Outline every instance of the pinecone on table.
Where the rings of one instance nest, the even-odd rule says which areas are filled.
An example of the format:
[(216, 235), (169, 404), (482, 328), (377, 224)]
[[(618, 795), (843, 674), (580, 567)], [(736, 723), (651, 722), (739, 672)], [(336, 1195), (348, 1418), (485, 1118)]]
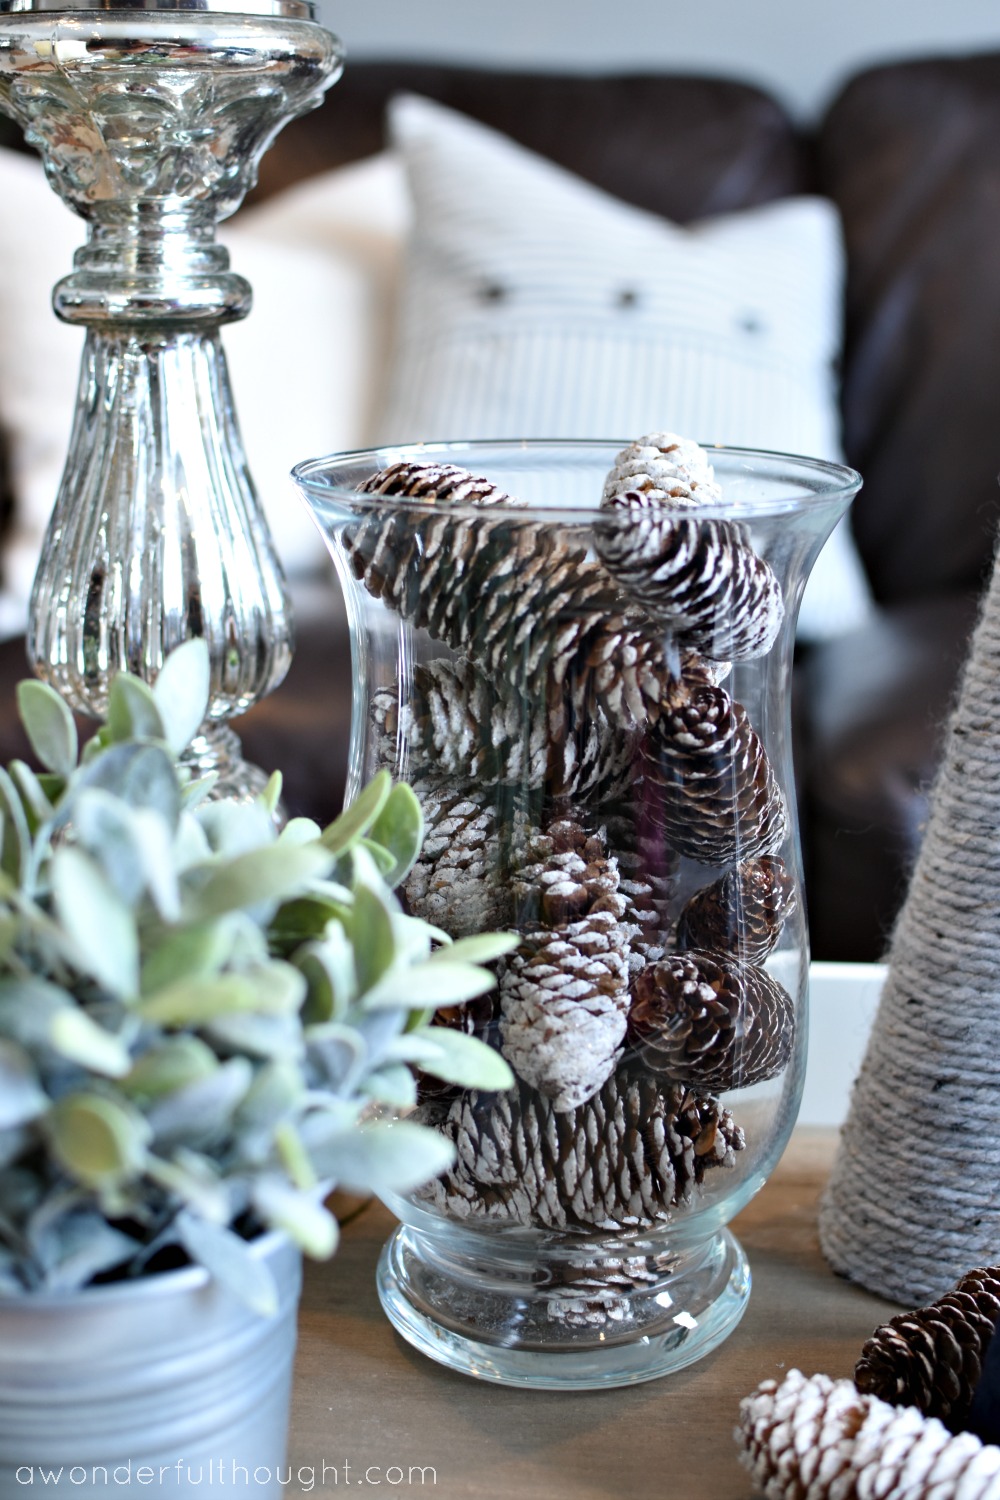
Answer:
[(765, 969), (701, 952), (675, 954), (647, 967), (633, 982), (633, 997), (628, 1026), (629, 1040), (644, 1065), (665, 1077), (716, 1093), (746, 1087), (777, 1075), (787, 1065), (794, 1034), (794, 1010), (790, 995)]
[(642, 744), (645, 779), (660, 792), (658, 802), (650, 810), (655, 821), (678, 852), (707, 865), (726, 865), (776, 851), (786, 836), (787, 820), (783, 798), (764, 748), (741, 704), (733, 700), (723, 687), (704, 681), (679, 681), (665, 701), (662, 714)]
[(953, 1435), (938, 1421), (926, 1418), (914, 1408), (897, 1408), (858, 1391), (853, 1382), (816, 1375), (809, 1378), (793, 1368), (780, 1384), (768, 1379), (740, 1403), (739, 1424), (735, 1432), (741, 1459), (756, 1487), (773, 1500), (927, 1500), (1000, 1500), (1000, 1448), (985, 1446), (970, 1434)]
[(938, 1418), (954, 1432), (965, 1428), (988, 1348), (992, 1340), (1000, 1313), (1000, 1266), (977, 1268), (963, 1277), (953, 1290), (931, 1305), (893, 1317), (866, 1341), (855, 1370), (855, 1382), (861, 1391), (891, 1403), (916, 1407), (926, 1416)]
[(611, 502), (621, 493), (636, 492), (677, 508), (694, 508), (700, 505), (718, 503), (721, 495), (705, 450), (696, 442), (668, 432), (659, 432), (640, 437), (619, 452), (605, 481), (602, 504)]
[(775, 947), (785, 922), (796, 908), (795, 882), (779, 857), (766, 855), (742, 863), (722, 876), (719, 880), (695, 893), (683, 908), (677, 926), (677, 948), (682, 949), (702, 949), (753, 964), (760, 964)]
[(491, 790), (471, 783), (455, 784), (440, 778), (428, 778), (412, 783), (424, 815), (426, 831), (420, 857), (404, 881), (402, 891), (410, 911), (457, 938), (507, 927), (510, 915), (509, 889), (503, 873), (504, 861), (500, 830), (505, 820)]
[(554, 824), (547, 835), (535, 839), (512, 884), (516, 923), (523, 936), (518, 950), (506, 960), (499, 982), (501, 1048), (517, 1075), (548, 1098), (557, 1111), (573, 1110), (595, 1094), (615, 1068), (624, 1036), (629, 999), (629, 928), (623, 921), (627, 901), (618, 893), (618, 874), (615, 860), (606, 859), (602, 841), (569, 819)]
[(419, 1192), (417, 1198), (458, 1218), (485, 1220), (504, 1224), (579, 1231), (633, 1229), (668, 1220), (676, 1205), (689, 1202), (710, 1167), (733, 1165), (746, 1140), (729, 1112), (708, 1096), (620, 1067), (591, 1100), (571, 1112), (557, 1112), (550, 1101), (523, 1083), (502, 1094), (465, 1093), (449, 1105), (432, 1103), (417, 1109), (414, 1119), (437, 1128), (456, 1145), (458, 1160), (452, 1168)]
[(595, 528), (595, 544), (599, 557), (630, 600), (635, 601), (674, 635), (679, 643), (713, 658), (747, 660), (767, 654), (776, 639), (785, 614), (781, 586), (769, 565), (754, 551), (744, 528), (727, 521), (671, 512), (660, 499), (637, 490), (624, 490), (601, 503), (608, 520)]

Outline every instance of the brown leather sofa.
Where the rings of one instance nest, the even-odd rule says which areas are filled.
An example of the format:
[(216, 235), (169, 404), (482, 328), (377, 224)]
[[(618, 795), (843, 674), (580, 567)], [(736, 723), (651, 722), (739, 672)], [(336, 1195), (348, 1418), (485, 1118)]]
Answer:
[[(812, 132), (798, 130), (773, 100), (737, 82), (666, 76), (602, 78), (515, 74), (408, 64), (351, 64), (321, 109), (287, 127), (265, 158), (253, 200), (382, 147), (384, 102), (398, 88), (423, 93), (482, 120), (626, 200), (682, 222), (807, 191), (830, 195), (842, 214), (848, 254), (842, 399), (845, 453), (866, 480), (853, 515), (854, 532), (879, 605), (872, 624), (801, 653), (795, 702), (800, 801), (814, 957), (863, 960), (880, 957), (919, 840), (941, 733), (991, 553), (1000, 495), (1000, 55), (897, 64), (865, 72), (844, 89)], [(247, 752), (262, 765), (283, 767), (290, 811), (332, 817), (342, 796), (350, 706), (350, 667), (344, 620), (333, 617), (302, 629), (296, 659), (284, 685), (239, 725)], [(20, 642), (0, 647), (0, 752), (5, 760), (18, 746), (10, 689), (25, 665)]]

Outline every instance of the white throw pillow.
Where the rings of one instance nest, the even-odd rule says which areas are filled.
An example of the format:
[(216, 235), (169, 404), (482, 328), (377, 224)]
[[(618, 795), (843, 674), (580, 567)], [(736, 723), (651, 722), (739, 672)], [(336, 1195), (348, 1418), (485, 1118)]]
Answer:
[[(292, 578), (327, 566), (327, 553), (287, 473), (299, 459), (365, 443), (387, 338), (386, 321), (409, 206), (400, 165), (386, 154), (313, 179), (242, 213), (220, 231), (235, 270), (246, 276), (254, 288), (254, 308), (246, 321), (224, 327), (223, 339), (248, 460), (284, 566)], [(59, 323), (51, 309), (51, 287), (72, 269), (73, 252), (86, 238), (85, 226), (48, 187), (39, 161), (26, 155), (0, 150), (0, 413), (10, 452), (15, 513), (0, 565), (0, 636), (24, 630), (30, 588), (67, 452), (83, 338), (82, 330)]]
[[(406, 165), (416, 215), (408, 249), (391, 388), (376, 434), (382, 442), (479, 437), (631, 437), (666, 428), (705, 441), (838, 458), (839, 446), (834, 367), (840, 340), (843, 257), (837, 211), (823, 198), (788, 199), (682, 228), (621, 202), (486, 127), (426, 99), (406, 95), (390, 105), (390, 131)], [(815, 567), (800, 614), (800, 636), (822, 637), (861, 623), (871, 608), (870, 593), (848, 529), (840, 525)]]

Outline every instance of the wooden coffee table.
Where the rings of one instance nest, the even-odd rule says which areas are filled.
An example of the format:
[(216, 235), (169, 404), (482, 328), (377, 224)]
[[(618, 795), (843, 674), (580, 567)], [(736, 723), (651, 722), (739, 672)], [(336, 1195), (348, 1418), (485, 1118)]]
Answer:
[(820, 1254), (815, 1223), (818, 1198), (832, 1161), (837, 1134), (831, 1129), (799, 1127), (771, 1180), (733, 1225), (751, 1260), (754, 1282), (748, 1312), (729, 1340), (701, 1362), (666, 1379), (598, 1393), (531, 1391), (484, 1384), (445, 1370), (409, 1348), (394, 1332), (380, 1310), (374, 1278), (377, 1255), (394, 1222), (382, 1205), (370, 1204), (346, 1225), (336, 1259), (306, 1270), (289, 1457), (293, 1475), (288, 1497), (378, 1486), (377, 1493), (431, 1493), (443, 1500), (620, 1500), (749, 1500), (751, 1490), (732, 1437), (740, 1399), (766, 1377), (781, 1378), (791, 1367), (848, 1377), (867, 1334), (899, 1308), (834, 1277)]

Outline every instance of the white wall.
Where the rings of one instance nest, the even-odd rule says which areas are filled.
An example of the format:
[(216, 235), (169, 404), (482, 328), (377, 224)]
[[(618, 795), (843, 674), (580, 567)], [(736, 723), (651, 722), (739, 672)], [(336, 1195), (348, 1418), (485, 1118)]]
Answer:
[(320, 18), (346, 42), (349, 58), (406, 58), (583, 71), (636, 70), (706, 72), (739, 77), (769, 87), (802, 119), (815, 115), (845, 77), (864, 64), (929, 53), (1000, 50), (1000, 6), (996, 0), (502, 0), (320, 0)]

